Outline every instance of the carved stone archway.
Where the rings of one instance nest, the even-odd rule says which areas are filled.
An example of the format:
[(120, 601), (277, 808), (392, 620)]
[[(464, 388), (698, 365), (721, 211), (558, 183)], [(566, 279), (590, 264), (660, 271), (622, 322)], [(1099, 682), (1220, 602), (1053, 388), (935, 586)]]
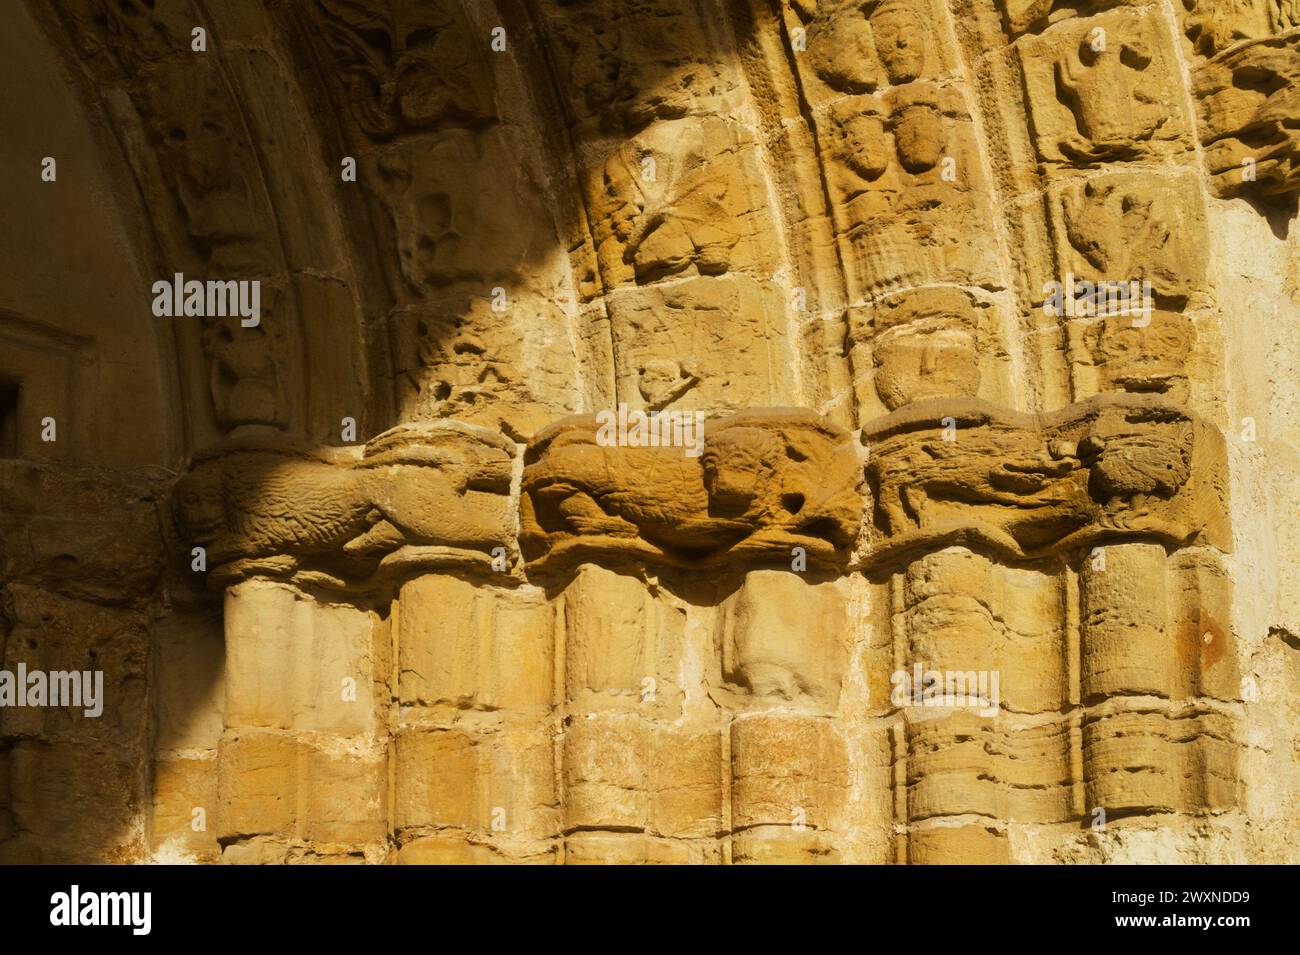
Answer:
[[(63, 461), (0, 463), (22, 493), (0, 511), (28, 542), (3, 568), (6, 662), (56, 602), (73, 635), (101, 610), (135, 636), (108, 641), (147, 731), (102, 738), (0, 725), (0, 857), (389, 862), (941, 862), (1268, 861), (1293, 858), (1291, 827), (1278, 811), (1300, 786), (1293, 750), (1296, 621), (1294, 510), (1297, 280), (1294, 10), (1277, 0), (1238, 5), (1018, 0), (564, 0), (305, 2), (30, 0), (25, 11), (81, 109), (134, 272), (125, 298), (173, 275), (262, 282), (262, 320), (155, 318), (158, 438), (141, 460), (117, 461), (79, 439)], [(47, 836), (34, 766), (57, 743), (148, 767), (124, 789), (116, 826)], [(43, 495), (83, 525), (87, 501), (132, 500), (140, 546), (95, 564), (57, 539)], [(0, 332), (75, 365), (109, 364), (93, 336), (0, 303)], [(1135, 312), (1051, 306), (1052, 287), (1081, 280), (1145, 295)], [(678, 416), (676, 443), (609, 442), (602, 424), (653, 413)], [(981, 705), (925, 705), (929, 671), (973, 677)], [(145, 565), (128, 596), (108, 582), (125, 565)], [(110, 381), (82, 401), (121, 401)], [(702, 444), (680, 440), (700, 414)]]

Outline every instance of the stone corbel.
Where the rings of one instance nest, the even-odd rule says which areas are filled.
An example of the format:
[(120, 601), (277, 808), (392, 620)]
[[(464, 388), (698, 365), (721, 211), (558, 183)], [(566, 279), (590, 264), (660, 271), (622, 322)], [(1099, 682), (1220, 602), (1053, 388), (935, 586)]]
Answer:
[(520, 508), (520, 543), (530, 572), (589, 562), (642, 561), (683, 568), (715, 567), (728, 562), (791, 562), (800, 547), (809, 567), (844, 569), (856, 541), (862, 513), (862, 462), (852, 436), (809, 410), (796, 409), (753, 410), (706, 422), (702, 454), (690, 456), (683, 447), (620, 446), (600, 440), (596, 416), (573, 416), (540, 431), (526, 451)]
[(1101, 395), (1048, 414), (1034, 415), (1005, 410), (977, 399), (933, 399), (914, 403), (864, 428), (862, 439), (869, 449), (867, 475), (874, 503), (874, 519), (866, 554), (867, 567), (883, 566), (901, 558), (954, 545), (979, 544), (1008, 559), (1028, 559), (1128, 538), (1148, 538), (1173, 546), (1202, 542), (1226, 551), (1231, 549), (1224, 440), (1219, 431), (1180, 407), (1154, 395), (1113, 393)]
[(510, 501), (514, 445), (492, 430), (451, 421), (394, 427), (359, 447), (307, 449), (290, 445), (280, 435), (264, 433), (230, 440), (199, 454), (176, 486), (174, 501), (177, 522), (188, 545), (205, 547), (210, 586), (221, 587), (254, 576), (348, 591), (367, 591), (428, 569), (454, 567), (501, 569), (516, 562)]

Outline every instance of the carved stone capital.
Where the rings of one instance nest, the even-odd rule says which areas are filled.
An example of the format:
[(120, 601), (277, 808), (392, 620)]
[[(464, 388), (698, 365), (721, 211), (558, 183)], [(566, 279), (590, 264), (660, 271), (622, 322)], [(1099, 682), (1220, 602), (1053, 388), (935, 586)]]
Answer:
[(350, 589), (364, 589), (384, 579), (420, 568), (448, 566), (490, 566), (494, 547), (514, 556), (509, 500), (514, 444), (494, 432), (454, 421), (394, 427), (359, 447), (312, 449), (292, 446), (277, 436), (260, 434), (227, 441), (199, 455), (175, 488), (174, 503), (177, 522), (189, 545), (206, 548), (211, 582), (222, 584), (247, 576), (269, 576)]
[(981, 544), (1011, 559), (1043, 556), (1105, 541), (1140, 536), (1176, 545), (1202, 541), (1226, 550), (1230, 547), (1224, 441), (1218, 430), (1162, 398), (1144, 394), (1104, 394), (1042, 416), (1008, 411), (979, 400), (933, 399), (912, 404), (870, 425), (862, 434), (870, 452), (866, 471), (874, 502), (874, 532), (868, 548), (867, 564), (880, 567), (910, 552), (929, 551), (956, 544)]
[(530, 570), (628, 558), (688, 568), (713, 566), (733, 560), (790, 562), (794, 548), (803, 547), (809, 566), (844, 567), (861, 526), (861, 458), (851, 435), (807, 409), (751, 410), (705, 423), (703, 453), (692, 458), (682, 446), (636, 447), (602, 443), (596, 415), (568, 417), (539, 433), (526, 452), (521, 501), (521, 545)]

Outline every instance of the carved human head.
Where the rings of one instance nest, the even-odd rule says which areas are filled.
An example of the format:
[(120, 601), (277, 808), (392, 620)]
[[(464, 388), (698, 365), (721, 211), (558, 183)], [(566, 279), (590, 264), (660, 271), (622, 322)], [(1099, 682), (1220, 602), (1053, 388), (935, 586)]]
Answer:
[(207, 546), (226, 533), (227, 525), (224, 496), (224, 475), (221, 461), (210, 461), (198, 464), (179, 479), (173, 497), (176, 522), (189, 542)]
[(737, 517), (747, 513), (755, 503), (763, 501), (775, 475), (778, 460), (782, 453), (783, 445), (779, 435), (756, 428), (730, 428), (711, 435), (701, 460), (704, 472), (704, 481), (711, 508), (720, 511), (722, 515)]
[(904, 169), (914, 174), (924, 172), (934, 168), (943, 156), (946, 142), (942, 116), (936, 104), (917, 102), (903, 106), (893, 117), (892, 123), (899, 160)]
[(889, 76), (891, 84), (896, 85), (912, 81), (923, 75), (926, 64), (926, 47), (931, 38), (925, 23), (913, 4), (902, 0), (883, 0), (870, 15), (875, 48)]
[(885, 118), (880, 112), (851, 103), (847, 103), (834, 110), (832, 123), (834, 156), (837, 160), (854, 173), (868, 181), (875, 181), (887, 170), (890, 160), (890, 150)]
[(892, 410), (914, 401), (937, 397), (974, 396), (978, 391), (980, 380), (977, 307), (964, 291), (954, 288), (928, 288), (889, 301), (876, 308), (875, 324), (877, 333), (872, 345), (876, 390), (882, 402)]
[(1149, 313), (1149, 322), (1142, 324), (1143, 316), (1117, 315), (1095, 321), (1084, 334), (1093, 360), (1100, 370), (1102, 390), (1167, 393), (1175, 392), (1186, 383), (1187, 365), (1194, 339), (1194, 331), (1188, 318), (1180, 313), (1156, 310)]

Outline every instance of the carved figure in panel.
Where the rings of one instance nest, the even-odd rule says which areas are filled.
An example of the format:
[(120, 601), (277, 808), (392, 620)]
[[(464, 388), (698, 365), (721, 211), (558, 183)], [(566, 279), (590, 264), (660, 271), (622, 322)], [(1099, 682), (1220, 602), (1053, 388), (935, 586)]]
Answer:
[(457, 0), (383, 0), (379, 3), (358, 3), (353, 0), (315, 0), (310, 9), (325, 56), (347, 85), (346, 95), (351, 117), (366, 136), (383, 141), (403, 131), (452, 126), (480, 126), (495, 119), (494, 85), (485, 55), (488, 39), (472, 33)]
[(564, 316), (553, 304), (529, 298), (512, 306), (508, 315), (494, 312), (488, 299), (472, 298), (467, 305), (431, 312), (422, 307), (399, 316), (399, 321), (414, 324), (417, 337), (413, 345), (416, 361), (404, 377), (411, 390), (404, 403), (405, 414), (412, 420), (455, 419), (501, 429), (520, 443), (558, 416), (573, 410), (573, 356)]
[(550, 36), (559, 87), (566, 92), (579, 129), (593, 133), (636, 132), (656, 120), (680, 118), (689, 115), (727, 115), (728, 95), (736, 85), (718, 62), (719, 56), (694, 5), (670, 0), (551, 0), (541, 29)]
[(856, 372), (870, 374), (880, 402), (891, 411), (913, 401), (937, 397), (975, 397), (979, 393), (981, 378), (980, 338), (989, 338), (986, 315), (987, 308), (969, 293), (956, 287), (933, 287), (896, 295), (875, 305), (853, 311), (850, 318), (851, 355)]
[(270, 323), (264, 319), (254, 328), (241, 327), (239, 318), (204, 318), (203, 323), (203, 348), (209, 359), (209, 387), (217, 424), (225, 431), (242, 425), (255, 424), (283, 427), (288, 424), (286, 402), (275, 356), (279, 349)]
[(1058, 195), (1064, 235), (1070, 246), (1060, 250), (1058, 267), (1062, 276), (1069, 274), (1095, 282), (1150, 282), (1155, 295), (1184, 301), (1202, 286), (1205, 277), (1207, 236), (1204, 210), (1195, 181), (1187, 176), (1171, 176), (1142, 172), (1108, 174), (1067, 185)]
[(942, 67), (937, 39), (932, 30), (933, 12), (925, 0), (887, 0), (863, 3), (858, 0), (791, 0), (789, 5), (805, 32), (804, 51), (796, 49), (796, 62), (807, 61), (818, 80), (835, 93), (863, 93), (938, 75)]
[(657, 410), (665, 408), (703, 410), (712, 413), (795, 401), (795, 387), (785, 296), (779, 287), (740, 274), (723, 276), (693, 276), (677, 282), (616, 291), (608, 297), (618, 396), (631, 407)]
[(1070, 20), (1043, 35), (1025, 38), (1019, 47), (1026, 94), (1038, 153), (1045, 161), (1081, 164), (1137, 158), (1152, 151), (1159, 142), (1176, 140), (1184, 133), (1178, 75), (1168, 39), (1158, 15), (1142, 15), (1120, 9), (1094, 18)]
[(588, 190), (599, 259), (607, 283), (635, 282), (642, 284), (685, 272), (716, 276), (735, 269), (762, 268), (768, 256), (756, 238), (766, 232), (767, 211), (761, 170), (754, 146), (741, 141), (739, 129), (720, 117), (657, 124), (613, 152), (590, 180)]
[(503, 130), (495, 129), (482, 133), (455, 129), (429, 141), (406, 141), (377, 160), (380, 191), (394, 228), (401, 273), (411, 288), (425, 294), (462, 282), (476, 283), (480, 294), (487, 295), (495, 282), (508, 283), (531, 273), (558, 243), (533, 170), (512, 149)]
[(189, 0), (74, 0), (60, 7), (73, 24), (77, 42), (83, 55), (94, 57), (104, 50), (109, 50), (126, 74), (136, 76), (150, 65), (190, 50), (191, 30), (196, 26), (194, 6)]
[(971, 241), (972, 223), (988, 221), (987, 192), (970, 117), (958, 90), (917, 83), (874, 97), (846, 98), (835, 105), (828, 116), (828, 181), (838, 230), (846, 237), (852, 255), (848, 268), (861, 292), (907, 284), (942, 282), (978, 284), (994, 283), (997, 266), (992, 243)]
[(277, 257), (263, 240), (253, 185), (247, 172), (254, 160), (238, 112), (223, 81), (212, 66), (188, 64), (170, 68), (158, 81), (144, 85), (137, 103), (166, 181), (175, 198), (186, 232), (201, 254), (214, 268), (249, 272), (263, 272)]
[(1158, 393), (1178, 402), (1186, 402), (1188, 395), (1188, 365), (1195, 342), (1195, 331), (1190, 320), (1181, 313), (1155, 309), (1148, 316), (1118, 315), (1070, 322), (1069, 333), (1075, 356), (1075, 373), (1084, 395), (1113, 391), (1123, 391), (1135, 393)]
[(1300, 25), (1300, 5), (1293, 0), (1182, 0), (1182, 16), (1185, 33), (1192, 42), (1196, 51), (1208, 57), (1225, 50), (1239, 42), (1268, 38)]

